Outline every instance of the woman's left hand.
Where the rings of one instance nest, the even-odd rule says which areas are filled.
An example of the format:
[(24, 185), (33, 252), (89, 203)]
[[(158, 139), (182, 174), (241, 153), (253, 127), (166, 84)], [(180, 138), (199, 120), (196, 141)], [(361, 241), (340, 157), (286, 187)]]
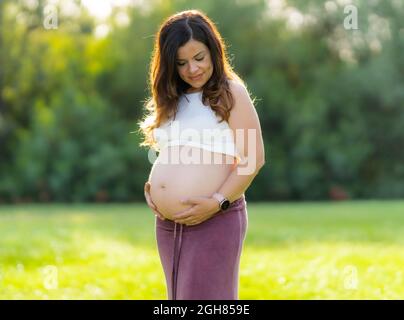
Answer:
[(208, 197), (191, 197), (180, 202), (183, 204), (188, 204), (193, 206), (177, 213), (173, 216), (174, 221), (181, 224), (191, 225), (195, 225), (200, 223), (211, 218), (214, 214), (220, 210), (218, 202), (216, 199)]

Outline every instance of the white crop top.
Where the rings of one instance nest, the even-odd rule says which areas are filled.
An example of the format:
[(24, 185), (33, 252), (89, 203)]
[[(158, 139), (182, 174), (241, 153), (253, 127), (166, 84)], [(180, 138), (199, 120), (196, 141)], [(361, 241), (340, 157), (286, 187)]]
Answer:
[(179, 98), (178, 107), (175, 118), (171, 117), (168, 121), (164, 122), (160, 127), (153, 130), (153, 136), (156, 142), (158, 152), (165, 147), (183, 145), (198, 147), (212, 152), (226, 154), (236, 157), (239, 162), (240, 157), (234, 142), (233, 133), (226, 120), (219, 123), (221, 118), (216, 115), (209, 105), (204, 105), (202, 101), (202, 91), (193, 93), (184, 94)]

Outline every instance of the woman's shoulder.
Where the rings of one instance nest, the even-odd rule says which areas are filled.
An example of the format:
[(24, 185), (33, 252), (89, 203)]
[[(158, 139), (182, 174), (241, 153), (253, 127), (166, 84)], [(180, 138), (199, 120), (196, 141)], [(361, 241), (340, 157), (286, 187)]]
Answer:
[(250, 96), (246, 86), (244, 82), (242, 80), (234, 79), (230, 79), (228, 80), (229, 86), (230, 92), (231, 92), (233, 96), (236, 100), (240, 99), (244, 99)]
[(242, 83), (242, 80), (233, 79), (229, 79), (228, 81), (229, 87), (233, 94), (233, 91), (236, 91), (245, 89), (245, 85), (243, 81)]

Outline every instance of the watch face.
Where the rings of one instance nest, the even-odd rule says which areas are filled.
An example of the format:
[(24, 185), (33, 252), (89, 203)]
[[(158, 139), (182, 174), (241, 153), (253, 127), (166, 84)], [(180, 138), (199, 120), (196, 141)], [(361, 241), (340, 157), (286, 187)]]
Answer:
[(221, 206), (222, 211), (223, 210), (226, 210), (229, 206), (230, 205), (230, 201), (228, 200), (227, 200), (223, 202)]

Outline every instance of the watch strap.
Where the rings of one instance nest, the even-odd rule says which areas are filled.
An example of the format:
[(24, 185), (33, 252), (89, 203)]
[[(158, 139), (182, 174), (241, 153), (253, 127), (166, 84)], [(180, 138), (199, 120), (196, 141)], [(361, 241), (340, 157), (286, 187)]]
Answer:
[(215, 193), (211, 196), (216, 199), (219, 203), (219, 208), (221, 208), (222, 203), (226, 201), (228, 201), (228, 199), (221, 194), (216, 192), (217, 193)]

